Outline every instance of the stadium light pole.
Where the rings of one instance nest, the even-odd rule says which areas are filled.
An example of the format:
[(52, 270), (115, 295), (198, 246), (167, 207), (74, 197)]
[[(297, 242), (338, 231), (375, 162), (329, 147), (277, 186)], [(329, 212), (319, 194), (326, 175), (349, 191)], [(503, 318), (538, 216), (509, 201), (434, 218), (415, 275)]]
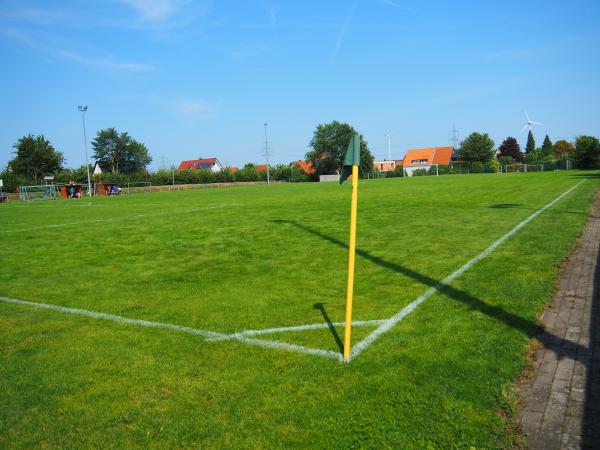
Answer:
[(88, 155), (87, 144), (86, 130), (85, 123), (85, 113), (88, 107), (84, 105), (78, 105), (78, 109), (82, 114), (83, 134), (86, 163), (87, 174), (88, 186), (88, 196), (92, 196), (91, 184), (90, 175)]
[(269, 153), (267, 135), (267, 124), (265, 121), (264, 125), (265, 135), (265, 154), (266, 158), (267, 174), (267, 183), (269, 186), (270, 182), (269, 161)]

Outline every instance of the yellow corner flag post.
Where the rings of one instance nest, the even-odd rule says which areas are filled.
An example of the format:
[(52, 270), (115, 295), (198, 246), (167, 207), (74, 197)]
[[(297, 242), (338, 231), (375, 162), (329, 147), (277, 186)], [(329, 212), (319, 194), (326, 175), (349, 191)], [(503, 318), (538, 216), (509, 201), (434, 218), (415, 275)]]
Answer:
[(345, 333), (343, 357), (345, 361), (349, 361), (351, 344), (352, 307), (354, 279), (356, 236), (357, 208), (358, 192), (358, 178), (360, 159), (360, 138), (358, 134), (355, 134), (350, 141), (344, 162), (344, 167), (340, 179), (340, 183), (347, 179), (351, 168), (352, 181), (351, 214), (350, 226), (349, 249), (348, 272), (347, 287), (345, 329)]

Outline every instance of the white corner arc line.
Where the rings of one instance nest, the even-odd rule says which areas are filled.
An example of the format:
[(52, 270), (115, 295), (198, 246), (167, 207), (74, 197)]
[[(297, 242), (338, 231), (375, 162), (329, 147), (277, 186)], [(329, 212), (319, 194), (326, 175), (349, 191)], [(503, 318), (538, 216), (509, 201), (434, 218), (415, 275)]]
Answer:
[(62, 306), (51, 304), (27, 301), (1, 296), (0, 297), (0, 302), (20, 305), (50, 310), (58, 312), (89, 317), (96, 319), (101, 319), (123, 324), (143, 327), (165, 329), (201, 336), (207, 339), (207, 341), (221, 341), (225, 340), (234, 341), (238, 341), (249, 345), (282, 350), (289, 351), (293, 351), (333, 359), (342, 359), (341, 354), (330, 350), (316, 349), (283, 342), (270, 340), (254, 339), (243, 336), (238, 336), (173, 324), (128, 318), (121, 316), (89, 310)]
[(356, 358), (385, 333), (392, 329), (395, 325), (433, 295), (445, 287), (468, 270), (475, 264), (486, 257), (498, 247), (532, 220), (544, 211), (552, 206), (575, 189), (586, 180), (583, 180), (578, 183), (532, 214), (494, 242), (482, 252), (470, 260), (461, 267), (439, 282), (436, 286), (432, 286), (408, 305), (388, 319), (383, 322), (380, 326), (362, 340), (352, 347), (350, 360)]

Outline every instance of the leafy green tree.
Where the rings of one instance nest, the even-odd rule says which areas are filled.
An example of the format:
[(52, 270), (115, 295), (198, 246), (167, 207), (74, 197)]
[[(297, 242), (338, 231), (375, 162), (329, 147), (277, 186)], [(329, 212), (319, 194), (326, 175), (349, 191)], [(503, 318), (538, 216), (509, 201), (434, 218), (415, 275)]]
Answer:
[(573, 144), (565, 140), (559, 140), (554, 143), (553, 150), (556, 156), (561, 160), (565, 160), (571, 155), (574, 150)]
[(509, 156), (499, 156), (498, 161), (501, 166), (505, 166), (514, 164), (515, 163), (515, 159), (513, 157)]
[(533, 153), (536, 149), (535, 139), (531, 130), (529, 130), (528, 135), (525, 151), (526, 154)]
[(528, 164), (539, 164), (544, 162), (544, 157), (541, 150), (539, 148), (525, 154), (525, 162)]
[[(507, 137), (498, 148), (498, 159), (500, 160), (504, 157), (509, 157), (513, 161), (519, 161), (519, 162), (523, 160), (523, 155), (521, 151), (520, 147), (517, 141), (514, 137)], [(504, 162), (503, 165), (507, 165)]]
[(543, 156), (545, 157), (549, 156), (553, 154), (553, 144), (550, 139), (548, 135), (546, 133), (542, 146), (541, 151)]
[(573, 158), (575, 167), (584, 169), (591, 168), (600, 168), (600, 141), (595, 137), (583, 135), (576, 138), (575, 146), (573, 154)]
[(64, 162), (64, 157), (62, 152), (57, 151), (43, 135), (39, 135), (35, 137), (28, 135), (19, 139), (13, 146), (17, 151), (13, 152), (16, 156), (9, 163), (10, 170), (17, 176), (21, 176), (36, 183), (44, 176), (52, 174), (61, 170)]
[(114, 128), (108, 128), (98, 132), (96, 137), (92, 143), (94, 151), (93, 155), (99, 163), (102, 169), (105, 171), (129, 173), (143, 170), (152, 160), (147, 148), (144, 144), (136, 141), (129, 136), (127, 132), (120, 133)]
[[(321, 124), (316, 127), (313, 137), (310, 143), (311, 150), (306, 153), (306, 158), (311, 161), (316, 170), (316, 174), (332, 174), (340, 172), (342, 168), (345, 155), (350, 139), (356, 132), (354, 128), (348, 124), (335, 121), (325, 124)], [(372, 171), (373, 167), (373, 156), (370, 151), (367, 143), (360, 134), (360, 162), (359, 173), (363, 176)]]
[(459, 151), (459, 158), (464, 161), (471, 162), (487, 163), (494, 158), (494, 148), (495, 144), (494, 142), (487, 133), (483, 133), (473, 132), (462, 142)]

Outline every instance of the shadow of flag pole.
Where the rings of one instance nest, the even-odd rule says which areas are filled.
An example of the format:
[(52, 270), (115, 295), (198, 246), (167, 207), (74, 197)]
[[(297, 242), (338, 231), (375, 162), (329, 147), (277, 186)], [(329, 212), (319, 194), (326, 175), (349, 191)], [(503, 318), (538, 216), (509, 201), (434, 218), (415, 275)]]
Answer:
[(358, 176), (360, 160), (360, 138), (358, 134), (354, 134), (351, 139), (345, 157), (343, 169), (340, 178), (340, 185), (351, 175), (352, 189), (351, 206), (349, 251), (347, 289), (346, 306), (345, 329), (344, 345), (343, 356), (345, 361), (349, 361), (350, 357), (352, 316), (352, 309), (354, 278), (356, 239), (357, 206), (358, 188)]

